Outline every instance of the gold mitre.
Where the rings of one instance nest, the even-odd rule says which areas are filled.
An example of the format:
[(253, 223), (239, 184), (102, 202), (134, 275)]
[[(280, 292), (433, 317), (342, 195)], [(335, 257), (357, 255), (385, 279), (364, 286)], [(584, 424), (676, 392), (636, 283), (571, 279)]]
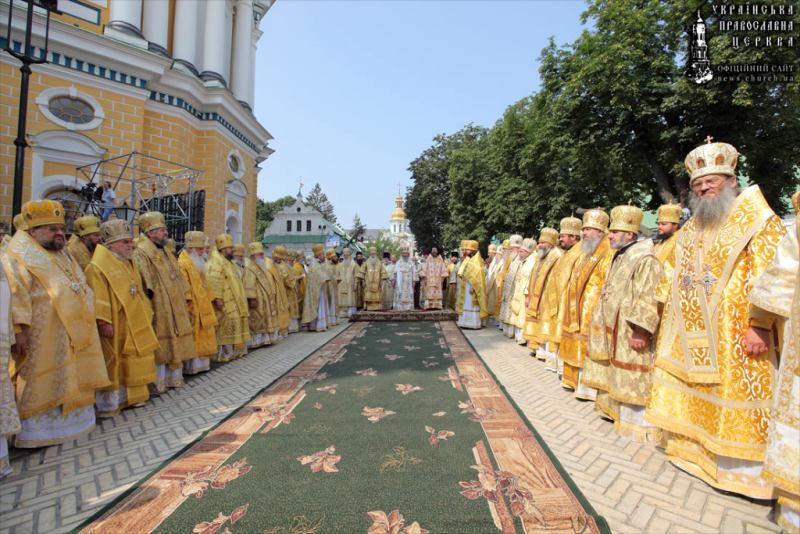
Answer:
[(797, 191), (792, 195), (791, 200), (796, 213), (800, 212), (800, 191)]
[(497, 250), (497, 246), (494, 244), (490, 244), (488, 247), (488, 253), (491, 254), (496, 252)]
[(582, 227), (582, 220), (575, 217), (569, 216), (561, 219), (560, 224), (560, 234), (571, 235), (576, 236), (580, 236)]
[(312, 251), (315, 256), (316, 256), (323, 252), (324, 251), (324, 247), (323, 245), (318, 243), (319, 244), (314, 244), (312, 247)]
[(264, 252), (263, 246), (262, 243), (258, 242), (251, 242), (248, 246), (248, 251), (250, 256), (257, 254), (263, 254)]
[(479, 242), (475, 240), (465, 240), (464, 243), (463, 248), (467, 250), (473, 251), (477, 251), (479, 247)]
[(225, 248), (233, 247), (234, 245), (233, 240), (231, 234), (224, 233), (219, 235), (215, 239), (215, 245), (218, 251), (219, 251)]
[(721, 174), (731, 176), (736, 176), (735, 170), (738, 162), (738, 152), (735, 147), (729, 144), (720, 142), (712, 143), (711, 137), (707, 137), (708, 142), (692, 150), (685, 158), (685, 166), (687, 171), (690, 176), (690, 185), (695, 179), (712, 174)]
[(517, 247), (517, 248), (521, 246), (523, 241), (523, 237), (521, 235), (515, 234), (510, 236), (509, 241), (511, 249), (512, 248)]
[(233, 246), (234, 250), (233, 251), (233, 255), (237, 257), (244, 257), (245, 253), (245, 246), (242, 244), (238, 243)]
[(275, 246), (272, 253), (272, 257), (278, 259), (284, 259), (287, 253), (287, 249), (283, 246), (282, 245), (279, 245)]
[(375, 247), (369, 247), (369, 253), (372, 254), (377, 254), (377, 248)]
[(351, 256), (352, 254), (352, 249), (348, 248), (350, 247), (345, 247), (342, 252), (343, 255), (346, 256)]
[(657, 211), (657, 223), (671, 223), (680, 224), (682, 212), (682, 207), (678, 204), (666, 204), (660, 206)]
[(27, 229), (53, 224), (64, 225), (64, 208), (60, 202), (52, 200), (33, 200), (25, 203), (22, 207), (22, 213)]
[(102, 236), (105, 246), (121, 240), (128, 239), (132, 239), (132, 232), (130, 226), (126, 220), (118, 219), (113, 219), (101, 224), (98, 230)]
[(185, 248), (204, 248), (207, 244), (207, 238), (205, 234), (201, 231), (190, 231), (186, 232), (184, 236)]
[(14, 228), (18, 231), (24, 231), (28, 228), (22, 213), (19, 213), (13, 217), (12, 222)]
[(509, 239), (505, 239), (502, 243), (502, 247), (504, 250), (508, 250), (510, 246), (510, 242)]
[(532, 252), (535, 246), (536, 242), (534, 239), (530, 238), (525, 238), (522, 242), (521, 248), (524, 249), (530, 253), (531, 252)]
[(612, 209), (611, 214), (611, 223), (609, 229), (611, 231), (631, 232), (637, 234), (640, 232), (640, 228), (643, 217), (643, 212), (639, 207), (628, 205), (621, 205)]
[(74, 221), (74, 226), (73, 224), (74, 231), (80, 238), (91, 234), (100, 232), (100, 220), (94, 216), (89, 215), (80, 217)]
[(555, 246), (558, 244), (559, 232), (553, 228), (549, 227), (543, 227), (540, 233), (539, 239), (539, 243), (547, 243)]
[(329, 248), (326, 252), (326, 258), (329, 259), (336, 257), (336, 253), (334, 249), (333, 248)]
[(145, 213), (140, 214), (138, 218), (138, 222), (140, 233), (145, 233), (162, 228), (166, 228), (165, 219), (163, 214), (157, 211), (150, 211)]
[(597, 208), (588, 210), (584, 213), (582, 223), (582, 228), (593, 228), (604, 232), (608, 229), (609, 217), (602, 209)]

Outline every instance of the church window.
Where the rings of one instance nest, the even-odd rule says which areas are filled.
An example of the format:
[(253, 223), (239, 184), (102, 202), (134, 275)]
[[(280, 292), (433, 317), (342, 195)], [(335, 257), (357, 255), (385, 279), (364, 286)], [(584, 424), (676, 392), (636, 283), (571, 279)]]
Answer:
[(58, 96), (51, 99), (48, 104), (49, 111), (57, 118), (67, 123), (82, 125), (87, 124), (95, 119), (95, 113), (93, 107), (83, 99), (66, 96)]
[(302, 231), (302, 222), (301, 220), (297, 220), (296, 223), (296, 231), (298, 232)]
[(306, 220), (306, 230), (307, 232), (311, 232), (312, 228), (311, 223), (312, 225), (311, 220)]
[(291, 232), (292, 230), (292, 222), (291, 220), (287, 220), (287, 232)]

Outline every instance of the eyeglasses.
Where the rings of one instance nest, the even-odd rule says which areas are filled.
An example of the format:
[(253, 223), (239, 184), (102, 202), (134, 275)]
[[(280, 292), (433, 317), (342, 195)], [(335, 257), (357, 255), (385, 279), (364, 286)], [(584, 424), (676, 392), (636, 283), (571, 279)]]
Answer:
[(716, 175), (712, 175), (700, 178), (699, 178), (691, 183), (691, 189), (696, 192), (702, 189), (707, 185), (714, 187), (721, 185), (728, 177)]

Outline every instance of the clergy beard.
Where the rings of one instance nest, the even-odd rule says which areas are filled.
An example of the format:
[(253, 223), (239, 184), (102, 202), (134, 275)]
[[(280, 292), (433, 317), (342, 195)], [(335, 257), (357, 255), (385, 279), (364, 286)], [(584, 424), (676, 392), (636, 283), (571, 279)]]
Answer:
[(63, 240), (58, 240), (52, 239), (54, 240), (40, 241), (40, 245), (47, 250), (52, 251), (59, 251), (63, 249), (65, 245)]
[(118, 260), (123, 261), (130, 261), (132, 258), (133, 251), (121, 252), (111, 249), (110, 249), (112, 253)]
[(223, 253), (223, 255), (226, 259), (230, 261), (233, 260), (233, 254), (232, 252), (230, 253)]
[(689, 202), (690, 208), (697, 221), (700, 228), (714, 228), (720, 225), (727, 217), (737, 196), (738, 192), (736, 189), (727, 186), (720, 189), (716, 196), (709, 198), (704, 198), (692, 193)]
[(539, 259), (544, 259), (547, 255), (549, 253), (549, 249), (536, 249), (536, 254)]
[(235, 263), (239, 266), (241, 267), (244, 266), (244, 262), (243, 259), (237, 258), (236, 258), (232, 261)]
[(256, 258), (254, 261), (259, 267), (264, 268), (265, 266), (265, 259), (263, 258)]
[(83, 241), (85, 245), (90, 253), (93, 253), (96, 247), (96, 243), (91, 240), (87, 239)]
[(206, 262), (204, 255), (198, 255), (191, 251), (190, 257), (194, 265), (198, 271), (204, 271), (205, 266)]
[(588, 237), (581, 240), (581, 246), (582, 252), (587, 253), (594, 252), (603, 236), (599, 236)]

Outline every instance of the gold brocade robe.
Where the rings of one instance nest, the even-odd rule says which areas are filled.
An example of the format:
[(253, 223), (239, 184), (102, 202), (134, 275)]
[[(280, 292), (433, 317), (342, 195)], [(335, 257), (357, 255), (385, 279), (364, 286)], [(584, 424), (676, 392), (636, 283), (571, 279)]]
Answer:
[(455, 263), (448, 263), (448, 270), (447, 289), (445, 306), (451, 310), (455, 310), (458, 292), (457, 283), (458, 285), (458, 272), (461, 264), (461, 260)]
[(513, 287), (514, 288), (509, 305), (509, 312), (508, 323), (518, 328), (524, 328), (524, 324), (526, 316), (526, 298), (532, 273), (536, 266), (538, 257), (534, 254), (529, 254), (527, 258), (523, 260), (516, 274), (516, 278)]
[(295, 288), (295, 298), (298, 304), (298, 317), (302, 316), (302, 308), (305, 290), (305, 270), (303, 266), (300, 262), (294, 262), (292, 267), (297, 280)]
[[(11, 347), (15, 342), (11, 308), (11, 290), (1, 261), (0, 264), (0, 322), (0, 373), (0, 437), (9, 440), (22, 429), (17, 408), (14, 387), (9, 374), (11, 363)], [(10, 468), (7, 455), (0, 457), (0, 472)], [(11, 242), (9, 238), (5, 244), (0, 244), (0, 257), (4, 254), (5, 247)]]
[(545, 289), (544, 302), (544, 317), (542, 321), (542, 331), (551, 351), (558, 352), (561, 340), (563, 317), (565, 313), (567, 292), (568, 285), (571, 279), (572, 273), (582, 256), (580, 243), (576, 243), (567, 251), (561, 257), (553, 267), (553, 273)]
[[(261, 267), (257, 262), (245, 258), (245, 273), (243, 282), (245, 295), (248, 300), (252, 299), (256, 301), (256, 308), (249, 308), (249, 327), (251, 334), (270, 334), (279, 330), (278, 321), (277, 291), (273, 276), (267, 271), (266, 267)], [(267, 337), (266, 342), (270, 342)]]
[(448, 276), (447, 268), (441, 256), (433, 257), (431, 255), (423, 265), (418, 276), (424, 281), (421, 285), (421, 303), (425, 309), (441, 309), (443, 297), (442, 284)]
[(265, 269), (272, 278), (275, 286), (276, 296), (277, 331), (282, 333), (287, 331), (290, 325), (290, 309), (289, 300), (290, 296), (287, 292), (283, 276), (277, 264), (270, 258), (265, 258)]
[[(319, 315), (320, 293), (325, 291), (329, 280), (328, 269), (315, 258), (309, 263), (306, 280), (306, 284), (303, 307), (302, 324), (308, 324), (318, 319)], [(323, 310), (323, 315), (328, 311)]]
[(517, 256), (509, 252), (504, 254), (503, 264), (498, 268), (498, 272), (496, 276), (496, 285), (497, 287), (495, 299), (495, 306), (491, 312), (492, 316), (500, 322), (500, 312), (503, 301), (505, 278), (512, 261)]
[(589, 332), (588, 358), (584, 363), (583, 384), (607, 392), (612, 400), (641, 407), (646, 405), (652, 367), (652, 345), (640, 351), (630, 348), (629, 344), (634, 324), (654, 336), (659, 322), (658, 306), (655, 290), (662, 276), (662, 268), (654, 254), (654, 248), (651, 240), (642, 240), (616, 252), (605, 278), (600, 298), (593, 311)]
[(92, 258), (92, 255), (81, 239), (74, 233), (70, 238), (67, 244), (67, 251), (80, 266), (82, 270), (85, 270)]
[(179, 255), (178, 262), (183, 278), (191, 288), (191, 298), (188, 303), (188, 309), (193, 329), (195, 348), (195, 356), (202, 358), (209, 358), (218, 352), (216, 333), (217, 318), (213, 305), (213, 296), (208, 287), (204, 272), (199, 271), (194, 264), (188, 252), (184, 248)]
[(111, 384), (109, 390), (116, 391), (121, 385), (126, 387), (128, 406), (144, 402), (149, 398), (147, 384), (157, 380), (154, 351), (160, 346), (152, 325), (152, 311), (141, 284), (141, 277), (132, 262), (118, 258), (102, 244), (98, 244), (91, 260), (85, 271), (88, 282), (94, 293), (96, 318), (113, 326), (113, 338), (100, 338), (106, 364), (106, 368)]
[(658, 301), (663, 304), (666, 298), (675, 262), (675, 245), (677, 242), (677, 237), (680, 229), (671, 236), (665, 240), (655, 244), (655, 253), (656, 257), (662, 266), (662, 277), (656, 292)]
[(338, 281), (337, 294), (338, 296), (337, 305), (339, 309), (347, 309), (356, 307), (356, 280), (359, 267), (354, 260), (343, 260), (335, 265)]
[(772, 261), (779, 241), (785, 233), (785, 228), (769, 207), (757, 186), (750, 186), (738, 195), (726, 220), (713, 235), (704, 236), (693, 217), (680, 232), (675, 252), (676, 262), (659, 332), (651, 392), (648, 400), (646, 420), (674, 434), (667, 444), (667, 453), (685, 469), (719, 489), (742, 493), (755, 498), (772, 498), (772, 489), (759, 477), (726, 471), (724, 481), (719, 477), (717, 455), (759, 462), (763, 461), (769, 424), (775, 366), (774, 350), (755, 357), (746, 354), (744, 336), (749, 324), (747, 298), (753, 282)]
[(527, 294), (528, 302), (525, 312), (525, 320), (523, 336), (533, 348), (547, 341), (547, 334), (552, 326), (546, 322), (552, 316), (557, 316), (557, 300), (554, 309), (546, 309), (547, 301), (545, 296), (548, 286), (554, 279), (553, 275), (557, 272), (555, 267), (564, 253), (559, 247), (553, 247), (544, 258), (538, 260), (532, 273)]
[(284, 260), (279, 263), (273, 262), (281, 277), (287, 308), (288, 315), (290, 319), (300, 319), (299, 309), (296, 297), (296, 290), (297, 276), (292, 266), (288, 265)]
[(218, 345), (240, 347), (250, 340), (249, 327), (249, 311), (241, 276), (239, 266), (234, 263), (215, 250), (206, 266), (206, 277), (209, 289), (214, 299), (220, 299), (224, 302), (222, 310), (216, 310), (218, 324), (217, 333), (217, 339)]
[(382, 289), (385, 284), (388, 284), (388, 274), (385, 266), (380, 259), (369, 257), (362, 265), (357, 275), (358, 278), (364, 281), (364, 308), (369, 311), (378, 311), (382, 309)]
[(771, 416), (763, 474), (778, 490), (778, 503), (781, 507), (776, 514), (776, 521), (785, 531), (790, 532), (796, 528), (785, 516), (783, 506), (800, 514), (800, 255), (800, 227), (796, 220), (780, 243), (773, 262), (755, 282), (749, 296), (751, 324), (768, 327), (774, 324), (780, 336), (780, 364), (771, 411)]
[(23, 326), (29, 327), (30, 345), (26, 355), (12, 354), (13, 359), (10, 374), (16, 382), (17, 408), (21, 419), (32, 418), (58, 406), (62, 406), (62, 415), (95, 403), (95, 390), (110, 385), (95, 320), (94, 296), (79, 266), (66, 251), (52, 252), (45, 249), (25, 231), (17, 231), (1, 256), (12, 295), (11, 315), (15, 330), (19, 332)]
[(458, 277), (461, 281), (458, 285), (458, 293), (455, 311), (460, 315), (464, 312), (464, 304), (467, 287), (474, 293), (472, 300), (473, 305), (478, 305), (480, 309), (480, 316), (481, 320), (488, 318), (488, 311), (486, 303), (485, 276), (483, 259), (478, 251), (472, 256), (462, 261), (458, 271)]
[(487, 292), (487, 304), (490, 314), (493, 316), (496, 305), (498, 291), (497, 284), (497, 277), (501, 268), (503, 267), (504, 263), (503, 257), (497, 254), (492, 261), (487, 272), (485, 285)]
[(145, 236), (139, 242), (133, 254), (133, 260), (137, 270), (141, 276), (144, 290), (148, 294), (153, 311), (153, 327), (159, 340), (160, 346), (155, 353), (156, 365), (166, 364), (171, 370), (182, 368), (183, 362), (194, 357), (194, 348), (193, 330), (187, 306), (187, 299), (191, 298), (190, 288), (180, 274), (180, 268), (175, 257), (165, 249), (160, 249)]
[(502, 287), (502, 294), (499, 313), (498, 320), (503, 323), (509, 324), (510, 309), (510, 305), (513, 298), (514, 290), (514, 285), (516, 281), (516, 275), (522, 263), (517, 254), (513, 254), (512, 259), (506, 272), (503, 278)]
[(561, 324), (562, 329), (559, 353), (559, 357), (565, 364), (575, 368), (583, 368), (584, 361), (588, 348), (588, 338), (589, 328), (594, 308), (599, 298), (604, 281), (604, 276), (614, 253), (609, 246), (608, 238), (604, 237), (593, 252), (589, 254), (583, 253), (573, 268), (563, 302), (564, 309)]

